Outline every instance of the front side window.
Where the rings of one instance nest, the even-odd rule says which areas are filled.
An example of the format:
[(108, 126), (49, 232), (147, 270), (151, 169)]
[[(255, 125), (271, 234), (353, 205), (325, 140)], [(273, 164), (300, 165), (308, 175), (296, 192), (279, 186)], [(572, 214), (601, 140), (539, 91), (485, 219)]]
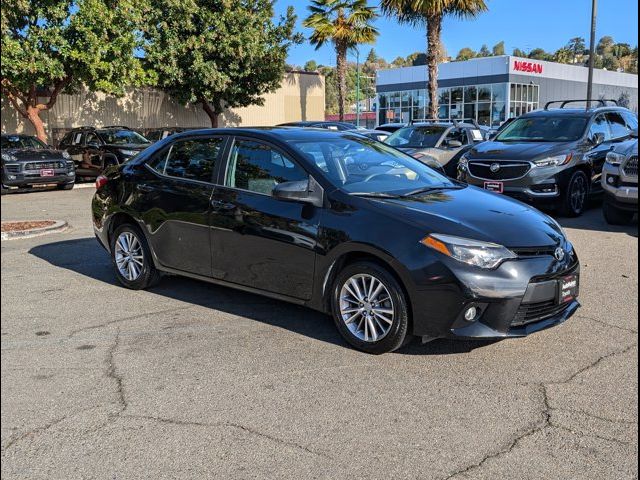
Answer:
[(260, 142), (245, 140), (237, 140), (234, 145), (231, 152), (225, 182), (226, 186), (262, 194), (271, 195), (275, 187), (282, 183), (306, 180), (309, 176), (304, 170), (278, 151), (267, 145)]
[(96, 133), (90, 132), (89, 134), (88, 132), (85, 139), (86, 145), (93, 144), (100, 144), (99, 139)]
[(307, 160), (316, 164), (324, 173), (327, 180), (334, 186), (352, 194), (375, 194), (398, 195), (422, 189), (458, 187), (451, 180), (404, 153), (389, 146), (362, 136), (346, 133), (339, 137), (328, 139), (295, 140), (289, 143)]
[(2, 136), (1, 143), (1, 149), (43, 149), (47, 147), (43, 142), (34, 137), (22, 136)]
[(104, 129), (96, 131), (106, 144), (116, 145), (137, 144), (147, 144), (151, 142), (141, 135), (134, 131), (122, 129)]
[(624, 119), (621, 114), (616, 112), (612, 112), (607, 114), (607, 118), (609, 122), (611, 130), (612, 138), (617, 139), (627, 137), (631, 133), (631, 129), (627, 125)]
[(576, 141), (580, 139), (584, 133), (587, 122), (587, 118), (578, 116), (566, 116), (538, 116), (516, 119), (511, 123), (496, 137), (495, 141), (502, 142), (567, 142)]
[(413, 126), (400, 129), (390, 136), (385, 142), (394, 147), (417, 148), (434, 148), (448, 127), (441, 126)]
[(169, 148), (150, 160), (148, 165), (159, 173), (173, 177), (206, 182), (212, 182), (212, 177), (216, 162), (219, 156), (223, 139), (219, 138), (207, 138), (183, 140), (175, 143)]
[(611, 140), (611, 134), (610, 127), (604, 115), (598, 115), (594, 120), (590, 128), (589, 134), (589, 138), (593, 138), (595, 134), (600, 133), (604, 135), (605, 142)]

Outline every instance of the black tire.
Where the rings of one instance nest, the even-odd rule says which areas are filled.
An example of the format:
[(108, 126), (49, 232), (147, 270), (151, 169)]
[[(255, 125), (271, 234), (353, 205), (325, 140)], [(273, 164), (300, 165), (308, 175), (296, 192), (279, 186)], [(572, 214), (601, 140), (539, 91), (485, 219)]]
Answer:
[(61, 184), (57, 185), (57, 189), (62, 190), (72, 190), (74, 187), (75, 183), (73, 182), (71, 183)]
[(576, 170), (572, 175), (566, 187), (562, 193), (559, 208), (561, 215), (568, 217), (579, 217), (585, 210), (588, 200), (590, 192), (590, 181), (586, 174), (581, 170)]
[[(127, 288), (135, 290), (139, 290), (149, 288), (155, 285), (159, 282), (161, 275), (157, 270), (153, 264), (151, 253), (145, 237), (138, 227), (130, 224), (123, 224), (116, 228), (110, 240), (111, 243), (110, 248), (112, 261), (117, 278), (120, 283)], [(142, 265), (139, 275), (133, 279), (128, 279), (121, 273), (116, 260), (116, 242), (123, 233), (127, 233), (134, 236), (140, 244), (142, 252)]]
[(605, 219), (608, 224), (613, 225), (624, 226), (629, 225), (632, 223), (635, 213), (632, 211), (623, 210), (618, 208), (609, 201), (605, 200), (603, 207), (603, 214)]
[[(348, 265), (337, 275), (332, 288), (332, 315), (338, 331), (348, 343), (358, 350), (372, 354), (381, 354), (394, 351), (404, 345), (408, 334), (409, 322), (409, 309), (404, 291), (393, 275), (385, 268), (373, 262), (363, 261)], [(387, 290), (392, 301), (393, 321), (387, 332), (377, 341), (366, 341), (360, 338), (349, 329), (342, 317), (340, 307), (342, 289), (349, 280), (358, 275), (367, 275), (382, 283)]]

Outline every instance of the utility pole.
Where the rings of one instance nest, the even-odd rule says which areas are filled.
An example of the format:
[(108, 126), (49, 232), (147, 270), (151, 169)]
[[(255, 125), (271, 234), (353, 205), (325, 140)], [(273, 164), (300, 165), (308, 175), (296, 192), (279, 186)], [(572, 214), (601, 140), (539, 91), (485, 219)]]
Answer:
[(359, 49), (356, 47), (357, 70), (356, 101), (356, 126), (359, 127), (360, 125), (360, 72)]
[(592, 0), (591, 32), (590, 42), (589, 65), (588, 77), (587, 96), (587, 109), (591, 108), (593, 93), (593, 77), (595, 58), (595, 43), (596, 29), (597, 7), (597, 0)]

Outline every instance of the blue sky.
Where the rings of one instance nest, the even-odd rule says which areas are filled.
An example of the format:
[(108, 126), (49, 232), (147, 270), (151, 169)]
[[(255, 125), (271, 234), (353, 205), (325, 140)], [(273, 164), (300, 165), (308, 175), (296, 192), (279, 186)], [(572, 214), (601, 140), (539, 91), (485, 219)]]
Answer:
[[(591, 0), (488, 0), (489, 11), (475, 20), (467, 21), (446, 19), (443, 30), (443, 39), (449, 54), (455, 56), (460, 49), (467, 46), (477, 50), (485, 43), (490, 47), (504, 39), (508, 54), (516, 47), (526, 51), (538, 47), (554, 52), (572, 37), (581, 36), (589, 41)], [(597, 38), (606, 35), (613, 36), (616, 41), (628, 43), (634, 46), (638, 44), (638, 3), (634, 0), (599, 0)], [(381, 33), (374, 47), (379, 55), (390, 61), (399, 56), (406, 56), (414, 52), (426, 50), (424, 30), (399, 25), (393, 20), (381, 18), (375, 24)], [(289, 63), (302, 66), (308, 59), (314, 59), (320, 64), (335, 65), (335, 54), (329, 46), (317, 51), (307, 43), (291, 49)], [(289, 5), (294, 6), (298, 17), (298, 29), (308, 37), (309, 31), (300, 26), (303, 19), (307, 14), (308, 0), (276, 0), (276, 12), (283, 13)], [(366, 45), (362, 49), (364, 56), (371, 47)], [(371, 0), (370, 5), (379, 3)]]

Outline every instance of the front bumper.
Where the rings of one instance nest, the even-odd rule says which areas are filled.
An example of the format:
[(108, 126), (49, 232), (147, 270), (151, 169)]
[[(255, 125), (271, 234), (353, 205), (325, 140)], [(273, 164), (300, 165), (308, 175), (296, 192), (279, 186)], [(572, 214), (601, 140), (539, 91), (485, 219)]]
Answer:
[(60, 170), (56, 170), (53, 176), (42, 176), (38, 173), (30, 173), (26, 172), (16, 173), (11, 173), (3, 172), (2, 179), (2, 184), (7, 187), (18, 187), (34, 185), (55, 184), (65, 184), (75, 182), (75, 171)]
[(621, 209), (632, 211), (638, 211), (638, 178), (626, 176), (621, 167), (613, 165), (607, 162), (603, 167), (602, 180), (602, 186), (607, 196), (607, 200)]
[[(559, 262), (552, 256), (543, 255), (520, 258), (514, 261), (508, 261), (495, 270), (480, 270), (446, 258), (436, 270), (441, 274), (433, 276), (434, 270), (425, 273), (421, 280), (414, 275), (414, 279), (424, 284), (412, 293), (413, 321), (413, 334), (427, 339), (456, 337), (463, 338), (497, 338), (520, 337), (563, 323), (576, 313), (580, 305), (578, 301), (579, 288), (573, 298), (561, 303), (561, 287), (570, 277), (580, 281), (580, 264), (574, 251), (565, 261)], [(465, 320), (464, 313), (471, 307), (476, 307), (479, 312), (472, 321)]]

